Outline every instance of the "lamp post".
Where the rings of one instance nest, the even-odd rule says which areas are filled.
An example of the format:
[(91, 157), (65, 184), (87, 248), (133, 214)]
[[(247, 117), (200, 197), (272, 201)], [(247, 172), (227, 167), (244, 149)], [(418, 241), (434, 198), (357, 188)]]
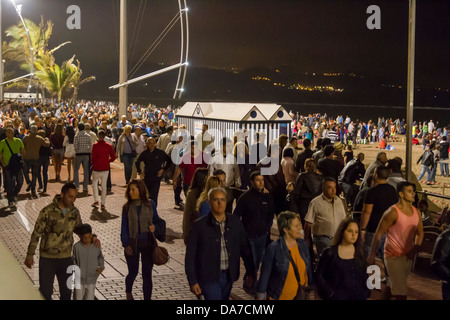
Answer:
[(14, 0), (10, 0), (14, 7), (24, 27), (27, 36), (30, 53), (31, 62), (30, 65), (30, 73), (25, 76), (20, 77), (9, 81), (4, 83), (4, 69), (2, 51), (2, 43), (1, 14), (1, 0), (0, 1), (0, 63), (0, 99), (3, 100), (3, 85), (7, 83), (14, 82), (21, 79), (29, 76), (30, 78), (28, 87), (26, 92), (30, 92), (31, 88), (32, 79), (34, 75), (34, 52), (29, 31), (23, 18), (21, 13), (22, 5), (18, 5)]
[(411, 181), (412, 175), (412, 128), (413, 118), (414, 96), (414, 74), (415, 52), (415, 36), (416, 14), (416, 0), (409, 0), (409, 24), (408, 47), (408, 63), (407, 96), (407, 118), (406, 141), (406, 180)]
[[(120, 58), (119, 83), (123, 84), (123, 83), (127, 82), (128, 74), (127, 59), (128, 61), (127, 52), (127, 0), (121, 0), (120, 7)], [(128, 102), (128, 87), (125, 85), (119, 88), (119, 116), (126, 115), (127, 106)]]

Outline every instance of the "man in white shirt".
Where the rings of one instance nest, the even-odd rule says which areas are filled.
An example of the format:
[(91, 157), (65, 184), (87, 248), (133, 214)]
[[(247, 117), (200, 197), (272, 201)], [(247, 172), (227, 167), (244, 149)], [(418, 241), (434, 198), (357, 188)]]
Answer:
[(173, 126), (168, 126), (167, 129), (166, 133), (162, 134), (158, 139), (156, 148), (166, 151), (168, 145), (170, 144), (172, 140), (171, 139), (173, 132)]
[(434, 125), (433, 120), (429, 120), (431, 121), (428, 123), (428, 132), (431, 133), (432, 133), (435, 127), (435, 123)]
[[(213, 143), (215, 139), (208, 130), (208, 125), (203, 123), (202, 128), (202, 132), (196, 135), (195, 139), (204, 152), (210, 153), (211, 151), (214, 147)], [(205, 149), (208, 147), (207, 151)]]
[(222, 145), (221, 152), (216, 152), (212, 162), (209, 166), (210, 175), (214, 175), (213, 174), (215, 170), (220, 169), (224, 171), (226, 175), (226, 182), (225, 186), (230, 187), (234, 186), (236, 187), (240, 187), (241, 181), (239, 172), (239, 168), (233, 154), (233, 143), (229, 138), (225, 137), (222, 140)]
[(283, 155), (285, 150), (289, 148), (291, 148), (293, 151), (294, 155), (293, 159), (295, 164), (298, 154), (297, 145), (298, 147), (298, 141), (297, 137), (294, 136), (290, 138), (290, 142), (284, 147), (282, 154)]
[(86, 131), (88, 133), (92, 140), (93, 144), (95, 144), (98, 140), (97, 135), (92, 131), (91, 130), (91, 125), (89, 123), (85, 123), (85, 127), (84, 131)]
[[(130, 134), (133, 138), (132, 140), (136, 140), (134, 139), (135, 136), (138, 143), (136, 147), (136, 154), (137, 154), (133, 161), (134, 164), (138, 158), (143, 151), (147, 149), (147, 147), (146, 143), (142, 134), (142, 130), (140, 126), (135, 126), (134, 132)], [(137, 177), (137, 169), (135, 165), (133, 165), (132, 168), (132, 179), (136, 179)], [(144, 170), (145, 164), (141, 162), (141, 171), (142, 173), (141, 178), (144, 179)]]
[(350, 135), (352, 134), (354, 127), (353, 122), (349, 123), (349, 124), (347, 129)]
[(350, 124), (351, 120), (351, 119), (348, 115), (345, 120), (345, 124)]
[(327, 177), (322, 181), (322, 194), (313, 199), (310, 203), (305, 219), (305, 240), (309, 246), (311, 244), (310, 240), (312, 235), (313, 242), (316, 246), (317, 252), (319, 256), (330, 244), (340, 224), (346, 217), (346, 211), (342, 200), (336, 196), (336, 183), (335, 179)]

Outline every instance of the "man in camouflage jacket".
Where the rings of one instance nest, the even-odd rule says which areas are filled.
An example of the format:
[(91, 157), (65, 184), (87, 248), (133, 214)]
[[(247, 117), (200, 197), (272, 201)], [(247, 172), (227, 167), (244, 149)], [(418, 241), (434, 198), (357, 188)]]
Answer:
[[(40, 238), (39, 279), (40, 291), (46, 300), (50, 300), (53, 293), (53, 285), (55, 274), (57, 278), (60, 290), (60, 300), (70, 300), (71, 296), (71, 288), (68, 287), (67, 280), (72, 274), (67, 272), (69, 267), (74, 265), (72, 258), (72, 248), (74, 243), (73, 234), (75, 227), (82, 224), (81, 216), (79, 211), (74, 205), (77, 195), (77, 189), (73, 183), (68, 183), (63, 186), (60, 195), (56, 195), (52, 203), (43, 208), (40, 212), (35, 225), (28, 248), (25, 264), (28, 268), (32, 268), (34, 262), (33, 258)], [(96, 247), (100, 243), (96, 240)]]

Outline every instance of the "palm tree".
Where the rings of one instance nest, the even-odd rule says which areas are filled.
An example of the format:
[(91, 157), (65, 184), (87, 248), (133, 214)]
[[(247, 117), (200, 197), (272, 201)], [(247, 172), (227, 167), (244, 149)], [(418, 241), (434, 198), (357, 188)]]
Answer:
[(70, 101), (69, 106), (74, 106), (77, 100), (78, 96), (79, 87), (92, 81), (96, 79), (96, 77), (95, 76), (91, 76), (82, 80), (81, 78), (82, 74), (82, 71), (79, 60), (77, 60), (76, 72), (72, 80), (73, 93), (72, 98)]
[(78, 91), (80, 86), (96, 79), (93, 75), (84, 79), (81, 78), (82, 74), (82, 70), (78, 59), (76, 65), (73, 63), (75, 56), (68, 60), (63, 62), (61, 66), (58, 66), (55, 62), (53, 56), (48, 56), (41, 62), (34, 62), (38, 71), (34, 74), (39, 81), (52, 95), (52, 97), (56, 97), (59, 103), (69, 98), (70, 93), (72, 93), (72, 97), (70, 103), (74, 105), (78, 96)]
[(74, 56), (72, 58), (63, 62), (60, 67), (55, 62), (53, 57), (50, 59), (44, 59), (43, 63), (39, 62), (35, 62), (37, 70), (34, 75), (46, 89), (52, 94), (52, 98), (57, 98), (58, 102), (60, 102), (67, 98), (70, 91), (73, 86), (73, 80), (76, 75), (77, 71), (77, 66), (73, 64)]

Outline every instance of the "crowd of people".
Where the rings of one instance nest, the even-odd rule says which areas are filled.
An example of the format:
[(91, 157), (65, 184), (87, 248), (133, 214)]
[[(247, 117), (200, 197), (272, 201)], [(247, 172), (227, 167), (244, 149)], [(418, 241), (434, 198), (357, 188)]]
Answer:
[(329, 137), (333, 142), (340, 141), (344, 144), (356, 144), (379, 143), (380, 147), (386, 148), (385, 142), (394, 141), (398, 141), (398, 135), (404, 135), (406, 132), (406, 124), (405, 120), (380, 117), (376, 122), (371, 120), (367, 121), (353, 120), (348, 116), (338, 115), (336, 118), (327, 116), (327, 114), (310, 114), (307, 116), (299, 115), (297, 111), (296, 115), (290, 114), (293, 118), (293, 129), (294, 133), (299, 132), (305, 137), (310, 138)]
[[(207, 300), (228, 300), (234, 282), (239, 278), (241, 257), (245, 264), (244, 289), (258, 299), (290, 300), (308, 298), (313, 289), (321, 299), (362, 300), (369, 298), (367, 266), (375, 264), (375, 257), (379, 257), (385, 270), (387, 284), (384, 298), (407, 298), (407, 280), (412, 258), (423, 239), (423, 213), (418, 209), (415, 185), (405, 180), (401, 172), (402, 158), (388, 159), (386, 152), (380, 151), (375, 161), (366, 168), (364, 153), (353, 154), (356, 143), (367, 143), (375, 127), (392, 139), (404, 129), (402, 122), (380, 119), (378, 124), (354, 122), (340, 117), (333, 119), (318, 115), (294, 119), (294, 135), (281, 135), (269, 146), (265, 145), (264, 133), (258, 133), (254, 144), (249, 145), (244, 132), (238, 132), (232, 137), (226, 137), (216, 143), (205, 124), (198, 136), (186, 136), (185, 125), (176, 122), (176, 113), (170, 108), (163, 110), (130, 105), (127, 114), (119, 117), (114, 104), (81, 102), (76, 107), (4, 104), (0, 141), (0, 157), (8, 203), (15, 206), (25, 177), (26, 191), (37, 197), (36, 189), (46, 193), (48, 178), (46, 173), (52, 157), (56, 181), (61, 181), (61, 164), (67, 158), (68, 180), (50, 205), (41, 210), (31, 237), (25, 264), (31, 268), (35, 252), (40, 239), (39, 279), (41, 292), (46, 299), (51, 299), (54, 275), (58, 278), (62, 299), (70, 299), (70, 290), (66, 289), (67, 267), (75, 262), (89, 277), (82, 277), (82, 291), (77, 293), (77, 299), (91, 299), (97, 277), (104, 268), (100, 241), (89, 226), (82, 223), (80, 213), (74, 205), (78, 192), (86, 192), (91, 179), (94, 193), (93, 206), (104, 210), (108, 192), (111, 188), (111, 163), (118, 158), (123, 164), (127, 200), (122, 211), (121, 240), (129, 272), (125, 280), (127, 299), (133, 299), (132, 289), (141, 261), (144, 299), (152, 299), (152, 257), (157, 239), (164, 239), (164, 225), (157, 213), (160, 184), (164, 181), (172, 184), (175, 204), (183, 213), (182, 230), (186, 248), (185, 271), (192, 294)], [(275, 218), (280, 236), (274, 242), (270, 232)], [(277, 171), (265, 175), (264, 170), (275, 163)], [(83, 165), (83, 183), (80, 191), (79, 168)], [(80, 235), (80, 242), (73, 246), (73, 233)], [(437, 265), (449, 267), (447, 260), (440, 259)], [(448, 286), (443, 287), (444, 297), (449, 295)], [(96, 256), (88, 261), (87, 253)], [(99, 196), (99, 181), (103, 190)], [(86, 250), (92, 245), (96, 250)]]

